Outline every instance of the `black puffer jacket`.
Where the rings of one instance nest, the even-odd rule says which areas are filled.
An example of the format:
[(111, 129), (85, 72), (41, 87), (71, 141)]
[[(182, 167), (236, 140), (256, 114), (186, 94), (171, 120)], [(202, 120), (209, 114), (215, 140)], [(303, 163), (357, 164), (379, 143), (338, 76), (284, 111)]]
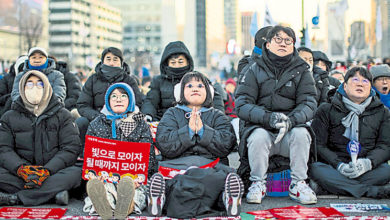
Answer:
[(24, 164), (35, 165), (40, 165), (49, 170), (51, 175), (55, 174), (60, 170), (73, 165), (76, 161), (81, 148), (78, 130), (69, 111), (64, 108), (57, 99), (53, 93), (53, 95), (48, 106), (42, 114), (37, 117), (27, 110), (24, 106), (20, 97), (16, 101), (11, 110), (5, 113), (0, 120), (0, 165), (16, 175), (18, 167)]
[[(342, 96), (338, 91), (333, 98), (331, 103), (322, 104), (318, 109), (311, 125), (316, 135), (316, 140), (318, 156), (318, 160), (331, 165), (336, 168), (340, 162), (348, 163), (352, 160), (347, 150), (347, 146), (349, 139), (343, 136), (345, 128), (342, 124), (342, 118), (348, 115), (350, 111), (347, 109), (342, 101)], [(373, 96), (371, 103), (359, 117), (359, 141), (361, 145), (361, 150), (358, 157), (361, 158), (369, 158), (371, 161), (374, 168), (383, 163), (387, 162), (390, 158), (390, 149), (389, 145), (390, 141), (390, 137), (389, 133), (390, 127), (390, 112), (386, 109), (377, 96)]]
[(214, 160), (219, 157), (222, 163), (228, 165), (227, 155), (231, 152), (236, 140), (235, 136), (228, 118), (220, 111), (213, 108), (207, 111), (201, 113), (201, 117), (204, 130), (202, 138), (196, 134), (191, 138), (189, 132), (189, 119), (185, 118), (185, 111), (177, 107), (172, 107), (166, 111), (159, 124), (157, 129), (156, 138), (157, 146), (164, 158), (171, 159), (193, 155), (197, 155)]
[(142, 96), (137, 83), (135, 79), (131, 76), (129, 72), (130, 68), (126, 63), (123, 63), (123, 67), (124, 71), (120, 74), (111, 80), (107, 79), (101, 70), (101, 62), (95, 68), (96, 73), (90, 76), (84, 85), (81, 93), (77, 102), (77, 108), (80, 115), (87, 118), (90, 122), (91, 121), (98, 116), (105, 103), (104, 99), (106, 91), (110, 85), (120, 82), (127, 83), (132, 89), (134, 93), (136, 100), (136, 105), (141, 107), (142, 101)]
[(259, 128), (263, 128), (276, 132), (276, 130), (272, 130), (269, 124), (269, 119), (272, 112), (281, 112), (290, 117), (293, 127), (298, 126), (305, 126), (306, 122), (312, 119), (317, 108), (315, 83), (312, 75), (309, 71), (309, 65), (301, 58), (295, 50), (289, 66), (280, 75), (279, 81), (274, 74), (269, 68), (272, 64), (267, 55), (267, 51), (263, 52), (262, 56), (258, 56), (253, 64), (248, 68), (240, 82), (236, 91), (236, 108), (237, 114), (240, 119), (240, 138), (239, 151), (241, 164), (237, 172), (246, 180), (246, 175), (250, 173), (247, 151), (247, 139), (254, 129)]
[(289, 66), (283, 72), (279, 80), (277, 80), (275, 74), (268, 67), (266, 62), (271, 62), (267, 57), (267, 53), (263, 53), (250, 68), (246, 71), (245, 75), (239, 84), (236, 93), (236, 109), (239, 117), (247, 122), (247, 126), (255, 125), (260, 126), (266, 129), (272, 129), (269, 125), (269, 119), (272, 112), (279, 112), (284, 113), (290, 117), (293, 126), (301, 124), (311, 120), (317, 107), (317, 104), (315, 99), (316, 91), (313, 77), (309, 71), (307, 63), (300, 58), (295, 51)]
[(329, 80), (328, 73), (320, 68), (316, 66), (314, 66), (313, 69), (313, 75), (315, 82), (317, 94), (316, 96), (316, 100), (318, 104), (318, 107), (321, 103), (326, 102), (327, 102), (327, 96), (329, 89)]
[(0, 117), (7, 111), (11, 109), (11, 105), (12, 101), (11, 98), (11, 94), (13, 87), (15, 76), (14, 64), (12, 64), (10, 68), (10, 69), (9, 73), (5, 75), (1, 80), (0, 78)]
[[(176, 42), (172, 42), (167, 45), (162, 55), (160, 66), (160, 75), (154, 77), (151, 83), (150, 87), (150, 91), (148, 92), (141, 109), (141, 113), (152, 116), (154, 121), (159, 121), (168, 108), (173, 107), (175, 102), (174, 95), (174, 86), (181, 80), (185, 73), (193, 71), (194, 67), (194, 63), (189, 51), (182, 41), (177, 41)], [(171, 73), (166, 71), (167, 63), (168, 58), (174, 54), (184, 54), (189, 62), (189, 70), (185, 72), (175, 75)], [(215, 91), (213, 103), (215, 108), (224, 111), (224, 107), (222, 95)]]
[(75, 108), (76, 108), (76, 104), (81, 92), (81, 88), (82, 86), (80, 81), (77, 76), (73, 73), (69, 71), (69, 68), (66, 62), (60, 61), (59, 60), (56, 64), (56, 69), (62, 73), (63, 73), (66, 86), (67, 90), (66, 91), (66, 97), (64, 102), (65, 104), (65, 108), (69, 110), (69, 111)]
[(91, 122), (88, 128), (87, 135), (89, 135), (102, 138), (111, 139), (122, 141), (131, 142), (140, 142), (151, 143), (150, 156), (149, 163), (148, 176), (150, 177), (154, 174), (157, 169), (157, 162), (155, 158), (153, 140), (151, 134), (150, 129), (148, 125), (144, 120), (137, 117), (133, 117), (138, 123), (135, 129), (130, 133), (128, 137), (124, 136), (121, 132), (120, 128), (116, 129), (117, 134), (116, 139), (112, 138), (112, 130), (111, 125), (112, 121), (106, 118), (105, 114), (101, 114)]

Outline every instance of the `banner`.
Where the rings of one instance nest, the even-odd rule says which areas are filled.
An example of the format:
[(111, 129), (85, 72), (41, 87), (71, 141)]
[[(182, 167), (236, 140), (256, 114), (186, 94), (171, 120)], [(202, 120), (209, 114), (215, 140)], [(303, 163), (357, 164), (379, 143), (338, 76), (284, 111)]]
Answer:
[(66, 208), (29, 208), (9, 207), (4, 207), (0, 209), (0, 218), (13, 219), (58, 219), (62, 218), (67, 210)]
[(275, 208), (266, 210), (262, 210), (250, 212), (246, 212), (249, 214), (254, 215), (257, 217), (266, 218), (289, 219), (300, 219), (317, 218), (315, 219), (323, 218), (338, 217), (342, 217), (345, 215), (333, 208), (327, 207), (316, 207), (310, 208), (298, 205), (294, 206), (279, 208)]
[(127, 142), (101, 138), (87, 135), (85, 142), (83, 172), (83, 179), (87, 180), (95, 178), (99, 178), (106, 182), (117, 183), (123, 176), (129, 176), (141, 183), (146, 184), (148, 171), (150, 148), (150, 143)]

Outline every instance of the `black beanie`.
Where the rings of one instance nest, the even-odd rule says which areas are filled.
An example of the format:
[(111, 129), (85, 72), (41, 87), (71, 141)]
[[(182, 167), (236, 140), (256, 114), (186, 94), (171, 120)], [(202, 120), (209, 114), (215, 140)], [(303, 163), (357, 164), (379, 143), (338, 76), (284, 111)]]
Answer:
[(123, 55), (121, 50), (117, 48), (113, 47), (108, 47), (110, 48), (106, 48), (102, 53), (101, 59), (102, 63), (103, 63), (105, 55), (110, 52), (114, 55), (120, 58), (122, 64), (123, 62)]
[(272, 26), (267, 26), (265, 27), (264, 27), (258, 30), (255, 35), (255, 46), (259, 48), (262, 48), (262, 46), (266, 41), (266, 37), (269, 30), (272, 29)]

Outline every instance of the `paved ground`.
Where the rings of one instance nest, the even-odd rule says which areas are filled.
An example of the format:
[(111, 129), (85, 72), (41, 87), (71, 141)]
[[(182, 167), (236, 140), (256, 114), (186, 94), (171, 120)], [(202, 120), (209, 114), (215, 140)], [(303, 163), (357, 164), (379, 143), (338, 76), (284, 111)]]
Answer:
[[(242, 212), (262, 210), (280, 207), (284, 207), (297, 205), (299, 204), (286, 197), (266, 197), (260, 205), (252, 204), (247, 204), (244, 199), (242, 206)], [(357, 200), (353, 198), (345, 197), (339, 198), (333, 195), (333, 198), (327, 198), (319, 197), (317, 205), (306, 206), (309, 207), (324, 207), (329, 206), (333, 203), (351, 203), (374, 204), (385, 204), (390, 206), (390, 199), (383, 200), (365, 199), (361, 199)], [(81, 210), (84, 204), (81, 200), (71, 199), (69, 205), (65, 207), (68, 208), (66, 215), (75, 216), (83, 216), (88, 215)], [(390, 216), (390, 212), (368, 212), (362, 213), (343, 213), (347, 216)], [(230, 166), (238, 167), (238, 156), (236, 153), (230, 156), (233, 162)], [(55, 205), (42, 205), (41, 207), (62, 207)]]

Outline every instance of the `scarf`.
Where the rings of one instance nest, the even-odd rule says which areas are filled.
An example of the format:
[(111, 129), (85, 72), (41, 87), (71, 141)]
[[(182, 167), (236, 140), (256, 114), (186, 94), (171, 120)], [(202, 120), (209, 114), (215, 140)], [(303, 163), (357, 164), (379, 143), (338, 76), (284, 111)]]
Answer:
[(166, 75), (176, 79), (181, 79), (185, 73), (186, 74), (190, 69), (190, 65), (187, 65), (187, 66), (176, 68), (174, 68), (167, 66), (164, 67), (165, 71), (168, 74)]
[(390, 108), (390, 93), (386, 94), (388, 95), (383, 94), (380, 92), (374, 87), (371, 87), (379, 94), (381, 102), (388, 108)]
[(102, 74), (105, 79), (110, 82), (114, 82), (118, 77), (124, 75), (125, 73), (125, 71), (120, 67), (114, 67), (103, 64), (102, 64), (100, 68)]
[(360, 115), (364, 112), (366, 108), (371, 102), (372, 98), (371, 96), (366, 99), (363, 103), (359, 104), (357, 104), (353, 102), (344, 96), (342, 96), (342, 100), (347, 109), (351, 111), (350, 112), (347, 116), (342, 119), (342, 123), (346, 129), (343, 135), (351, 140), (358, 141), (359, 141), (359, 115)]
[(145, 116), (145, 115), (137, 111), (136, 112), (130, 113), (128, 114), (127, 118), (123, 119), (119, 127), (120, 127), (121, 130), (123, 135), (126, 137), (128, 137), (133, 131), (137, 126), (139, 122), (143, 120)]
[(28, 65), (29, 69), (34, 70), (42, 70), (47, 68), (48, 66), (48, 59), (45, 60), (47, 61), (43, 64), (39, 66), (32, 66), (28, 60)]
[(279, 79), (284, 70), (288, 67), (289, 67), (290, 63), (293, 59), (293, 58), (295, 51), (292, 53), (283, 57), (278, 56), (270, 51), (271, 50), (265, 49), (267, 50), (263, 51), (262, 57), (264, 60), (269, 69), (274, 73), (277, 79)]

